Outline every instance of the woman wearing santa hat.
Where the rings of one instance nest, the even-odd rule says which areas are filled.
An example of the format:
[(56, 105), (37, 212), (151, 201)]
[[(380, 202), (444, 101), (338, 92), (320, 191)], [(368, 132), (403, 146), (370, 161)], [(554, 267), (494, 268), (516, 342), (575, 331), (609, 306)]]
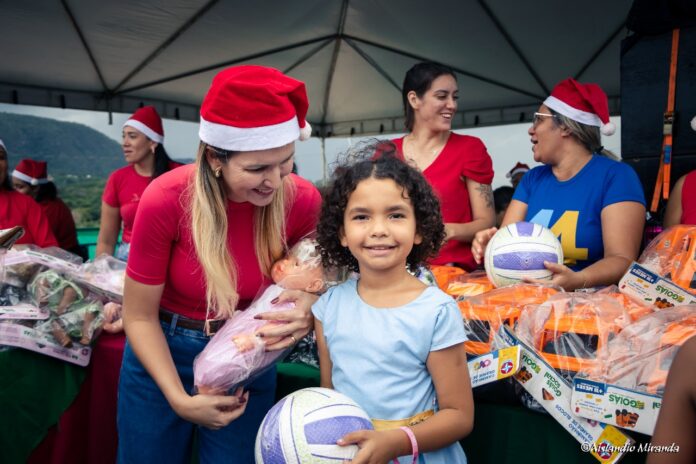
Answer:
[(403, 82), (402, 95), (408, 135), (393, 141), (405, 160), (419, 169), (438, 195), (443, 219), (445, 223), (446, 242), (431, 263), (442, 265), (452, 264), (470, 271), (477, 267), (471, 252), (471, 242), (476, 232), (495, 225), (495, 212), (491, 184), (494, 175), (491, 159), (482, 141), (475, 137), (451, 133), (452, 121), (457, 111), (458, 90), (455, 73), (451, 68), (433, 62), (423, 62), (415, 65), (407, 72)]
[[(645, 218), (645, 201), (642, 187), (636, 174), (630, 166), (614, 159), (601, 145), (601, 134), (612, 135), (615, 129), (610, 121), (606, 94), (597, 84), (583, 84), (571, 79), (566, 79), (557, 85), (535, 114), (528, 132), (531, 138), (534, 160), (544, 164), (529, 171), (518, 186), (504, 218), (502, 226), (521, 221), (528, 221), (548, 227), (561, 240), (566, 265), (545, 262), (546, 267), (554, 272), (552, 282), (568, 290), (616, 284), (639, 253)], [(497, 229), (493, 228), (478, 233), (472, 247), (477, 261), (481, 262), (486, 245)]]
[[(15, 190), (21, 193), (31, 196), (41, 207), (48, 220), (51, 229), (58, 242), (59, 247), (79, 255), (83, 254), (78, 242), (76, 227), (69, 207), (58, 197), (56, 185), (47, 177), (47, 162), (28, 159), (21, 159), (12, 173), (12, 183)], [(87, 256), (82, 256), (84, 260)]]
[(8, 155), (4, 143), (0, 139), (0, 230), (7, 229), (21, 225), (24, 229), (24, 235), (15, 244), (33, 244), (40, 247), (59, 246), (51, 230), (48, 220), (40, 207), (30, 196), (14, 191), (8, 173)]
[[(111, 174), (105, 186), (102, 199), (100, 226), (95, 256), (103, 254), (115, 255), (119, 259), (126, 260), (131, 239), (133, 223), (141, 196), (151, 180), (181, 164), (170, 159), (163, 146), (164, 132), (161, 119), (154, 107), (144, 106), (136, 111), (123, 125), (122, 146), (128, 166), (117, 170)], [(117, 236), (123, 228), (122, 242), (116, 251)]]
[[(262, 288), (270, 284), (270, 267), (286, 250), (315, 229), (321, 201), (319, 191), (309, 182), (293, 174), (294, 141), (307, 139), (312, 132), (306, 120), (308, 102), (304, 84), (276, 70), (258, 66), (242, 66), (225, 69), (216, 75), (201, 105), (200, 144), (195, 165), (180, 167), (155, 179), (144, 193), (136, 214), (126, 275), (124, 295), (124, 327), (128, 338), (120, 378), (118, 408), (119, 462), (188, 462), (193, 434), (197, 429), (201, 462), (254, 463), (254, 440), (262, 419), (274, 402), (276, 369), (270, 369), (240, 390), (224, 395), (193, 394), (193, 361), (215, 331), (236, 311), (245, 309)], [(317, 297), (304, 292), (286, 290), (276, 301), (293, 301), (296, 309), (263, 315), (286, 324), (262, 329), (261, 338), (280, 337), (266, 349), (284, 349), (304, 337), (314, 325), (310, 310)]]

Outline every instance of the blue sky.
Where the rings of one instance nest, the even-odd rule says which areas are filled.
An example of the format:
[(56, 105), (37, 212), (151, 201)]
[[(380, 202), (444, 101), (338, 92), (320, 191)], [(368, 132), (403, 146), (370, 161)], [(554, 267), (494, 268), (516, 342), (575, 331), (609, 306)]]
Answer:
[[(505, 175), (518, 161), (525, 162), (531, 166), (535, 164), (532, 158), (531, 145), (527, 131), (529, 123), (460, 130), (455, 132), (480, 137), (488, 149), (493, 161), (495, 173), (493, 188), (509, 183)], [(25, 114), (84, 124), (101, 132), (120, 143), (122, 124), (129, 118), (127, 114), (113, 113), (113, 124), (109, 126), (107, 113), (33, 106), (0, 104), (0, 112)], [(164, 123), (166, 149), (173, 158), (194, 158), (198, 144), (198, 123), (167, 120)], [(324, 174), (321, 143), (319, 139), (313, 138), (307, 141), (296, 143), (296, 159), (300, 174), (312, 181), (321, 180)], [(335, 138), (325, 139), (325, 156), (328, 164), (335, 160), (337, 156), (362, 138)], [(621, 153), (620, 117), (611, 117), (612, 121), (617, 125), (617, 133), (611, 137), (603, 137), (604, 146), (615, 153)], [(389, 135), (390, 139), (402, 134)], [(11, 146), (11, 140), (4, 141)]]

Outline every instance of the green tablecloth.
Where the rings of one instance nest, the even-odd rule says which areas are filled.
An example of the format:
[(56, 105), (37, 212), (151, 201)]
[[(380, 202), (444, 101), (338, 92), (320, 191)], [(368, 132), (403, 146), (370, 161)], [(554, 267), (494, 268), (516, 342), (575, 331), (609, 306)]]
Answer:
[(49, 428), (57, 423), (59, 418), (75, 398), (86, 375), (86, 369), (41, 354), (19, 349), (13, 349), (0, 352), (0, 463), (24, 463), (33, 450), (43, 439)]

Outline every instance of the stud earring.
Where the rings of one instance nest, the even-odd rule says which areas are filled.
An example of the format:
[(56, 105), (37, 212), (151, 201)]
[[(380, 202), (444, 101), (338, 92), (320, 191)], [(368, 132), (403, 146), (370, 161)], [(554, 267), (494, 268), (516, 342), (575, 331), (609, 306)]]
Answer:
[(214, 172), (214, 174), (216, 178), (220, 178), (221, 174), (221, 168), (217, 168)]

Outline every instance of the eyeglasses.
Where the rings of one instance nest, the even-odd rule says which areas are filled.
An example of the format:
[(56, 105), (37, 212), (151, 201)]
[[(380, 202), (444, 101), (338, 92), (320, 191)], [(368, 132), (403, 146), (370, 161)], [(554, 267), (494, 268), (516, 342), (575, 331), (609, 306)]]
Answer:
[(554, 117), (554, 115), (549, 113), (545, 113), (535, 112), (533, 116), (533, 120), (532, 121), (533, 127), (537, 127), (540, 122), (541, 122), (543, 116), (544, 117)]

